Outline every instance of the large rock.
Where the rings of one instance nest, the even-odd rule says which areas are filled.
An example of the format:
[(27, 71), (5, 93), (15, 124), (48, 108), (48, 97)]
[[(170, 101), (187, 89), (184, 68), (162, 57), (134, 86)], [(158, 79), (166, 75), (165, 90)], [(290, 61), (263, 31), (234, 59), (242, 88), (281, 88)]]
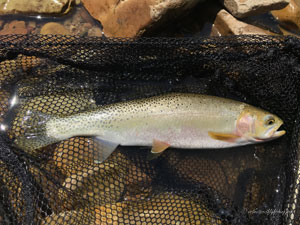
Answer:
[(46, 23), (41, 29), (40, 33), (43, 34), (55, 34), (70, 35), (70, 32), (61, 24), (54, 22), (48, 22), (50, 23)]
[[(204, 224), (211, 224), (218, 225), (223, 224), (219, 217), (206, 207), (204, 203), (192, 199), (166, 192), (166, 193), (163, 192), (157, 195), (152, 194), (148, 199), (140, 199), (137, 201), (131, 201), (129, 200), (112, 204), (101, 205), (95, 208), (95, 225), (131, 224)], [(122, 224), (121, 221), (125, 221)]]
[[(96, 221), (96, 215), (97, 211), (94, 210), (96, 209), (89, 207), (85, 207), (87, 208), (82, 209), (66, 211), (63, 211), (59, 213), (53, 213), (42, 220), (40, 224), (43, 225), (71, 225), (69, 224), (76, 225), (93, 225), (97, 224)], [(108, 223), (102, 223), (102, 225), (103, 225)]]
[(274, 16), (278, 19), (282, 26), (288, 29), (289, 30), (300, 30), (300, 0), (291, 0), (289, 5), (283, 9), (280, 10), (272, 11), (273, 16)]
[(202, 0), (127, 0), (126, 1), (120, 0), (82, 0), (85, 7), (93, 17), (102, 23), (104, 34), (111, 37), (133, 37), (141, 35), (148, 29), (156, 26), (169, 18), (173, 18), (182, 14)]
[(65, 14), (69, 12), (72, 4), (75, 0), (0, 0), (0, 15), (3, 14)]
[(217, 15), (212, 29), (211, 35), (214, 36), (236, 35), (252, 35), (256, 34), (263, 35), (272, 35), (273, 33), (255, 26), (242, 22), (238, 20), (225, 10), (221, 10)]
[(14, 20), (10, 22), (5, 24), (2, 30), (0, 30), (0, 35), (15, 34), (27, 34), (28, 32), (26, 25), (24, 21), (23, 21)]
[(291, 0), (220, 0), (228, 10), (230, 13), (236, 17), (241, 18), (245, 17), (264, 13), (268, 12), (272, 10), (276, 10), (284, 8), (289, 2)]

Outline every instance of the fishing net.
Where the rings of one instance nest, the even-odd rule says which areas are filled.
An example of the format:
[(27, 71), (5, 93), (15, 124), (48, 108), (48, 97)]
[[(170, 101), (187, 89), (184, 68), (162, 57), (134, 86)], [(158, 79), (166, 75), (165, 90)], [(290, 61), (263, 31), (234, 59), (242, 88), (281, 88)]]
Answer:
[[(0, 120), (1, 124), (0, 149), (0, 224), (85, 224), (238, 224), (300, 224), (300, 196), (299, 144), (300, 120), (299, 101), (300, 41), (292, 37), (243, 36), (175, 39), (167, 38), (115, 39), (56, 36), (16, 36), (0, 36)], [(95, 152), (101, 152), (101, 144), (93, 137), (73, 137), (40, 149), (30, 151), (17, 148), (13, 141), (24, 134), (24, 126), (30, 119), (29, 110), (49, 116), (66, 116), (93, 109), (108, 104), (158, 95), (169, 92), (200, 93), (234, 99), (268, 110), (283, 119), (287, 134), (277, 140), (260, 144), (228, 149), (204, 149), (192, 150), (168, 149), (159, 158), (148, 160), (149, 147), (119, 146), (108, 159), (100, 164), (95, 159)]]

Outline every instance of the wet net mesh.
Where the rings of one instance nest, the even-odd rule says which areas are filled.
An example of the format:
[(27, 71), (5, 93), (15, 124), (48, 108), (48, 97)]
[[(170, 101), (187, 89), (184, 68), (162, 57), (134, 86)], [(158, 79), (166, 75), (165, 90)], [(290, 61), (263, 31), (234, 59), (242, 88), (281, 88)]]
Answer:
[[(113, 224), (300, 224), (300, 196), (299, 144), (300, 120), (299, 102), (300, 44), (298, 39), (290, 37), (245, 36), (173, 39), (169, 38), (115, 39), (104, 39), (57, 36), (0, 36), (0, 119), (1, 125), (0, 148), (0, 224), (72, 224), (76, 225)], [(94, 159), (95, 153), (101, 151), (101, 145), (92, 137), (73, 137), (41, 149), (27, 151), (14, 147), (14, 140), (25, 132), (23, 126), (27, 110), (34, 110), (49, 115), (64, 116), (74, 114), (107, 104), (163, 94), (169, 92), (200, 93), (235, 99), (267, 110), (284, 119), (284, 128), (288, 133), (281, 138), (267, 143), (228, 149), (208, 149), (190, 150), (168, 149), (159, 157), (153, 160), (146, 159), (150, 148), (120, 146), (104, 163), (96, 163)]]

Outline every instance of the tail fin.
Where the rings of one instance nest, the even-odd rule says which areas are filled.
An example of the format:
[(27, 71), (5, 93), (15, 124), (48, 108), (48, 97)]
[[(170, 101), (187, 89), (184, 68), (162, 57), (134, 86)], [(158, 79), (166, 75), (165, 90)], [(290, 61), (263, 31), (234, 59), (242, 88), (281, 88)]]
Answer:
[(15, 138), (14, 142), (15, 146), (24, 150), (30, 151), (44, 147), (50, 144), (56, 143), (56, 142), (60, 141), (55, 138), (51, 137), (48, 136), (46, 130), (46, 125), (47, 123), (53, 116), (37, 111), (32, 111), (28, 110), (23, 118), (21, 125), (21, 127), (24, 131), (24, 134), (19, 136)]

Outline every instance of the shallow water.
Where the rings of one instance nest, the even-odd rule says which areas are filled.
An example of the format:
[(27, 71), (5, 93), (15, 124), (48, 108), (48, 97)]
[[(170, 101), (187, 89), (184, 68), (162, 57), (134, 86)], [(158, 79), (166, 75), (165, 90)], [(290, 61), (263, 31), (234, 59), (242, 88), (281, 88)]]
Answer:
[[(20, 33), (22, 34), (26, 33), (39, 34), (41, 33), (41, 29), (46, 23), (53, 22), (61, 24), (66, 29), (50, 29), (46, 32), (49, 34), (58, 34), (56, 33), (84, 36), (100, 36), (105, 35), (102, 31), (102, 26), (100, 22), (92, 18), (84, 8), (82, 4), (76, 6), (66, 15), (57, 17), (38, 15), (4, 15), (0, 16), (0, 29), (1, 27), (0, 34), (16, 34)], [(217, 12), (221, 8), (219, 4), (207, 2), (200, 4), (188, 14), (173, 21), (168, 22), (164, 25), (144, 34), (144, 36), (160, 36), (175, 37), (198, 36), (210, 36), (215, 17)], [(240, 20), (250, 24), (251, 24), (269, 31), (275, 34), (294, 35), (300, 35), (300, 31), (296, 28), (291, 26), (287, 26), (278, 22), (274, 16), (269, 13), (268, 13), (257, 16), (253, 16)], [(16, 25), (20, 29), (9, 28), (5, 28), (5, 25), (15, 21), (24, 21), (26, 25)]]
[[(0, 16), (2, 30), (0, 30), (0, 34), (25, 34), (23, 33), (32, 34), (40, 34), (43, 26), (48, 23), (52, 22), (60, 24), (64, 27), (64, 29), (55, 27), (47, 29), (48, 30), (41, 33), (48, 34), (63, 34), (67, 35), (90, 36), (101, 36), (102, 34), (101, 24), (97, 21), (92, 18), (84, 8), (82, 5), (77, 5), (70, 13), (58, 17), (39, 15), (6, 15)], [(24, 21), (26, 25), (17, 25), (17, 29), (14, 25), (17, 21)], [(10, 27), (9, 26), (10, 22), (14, 22)]]

